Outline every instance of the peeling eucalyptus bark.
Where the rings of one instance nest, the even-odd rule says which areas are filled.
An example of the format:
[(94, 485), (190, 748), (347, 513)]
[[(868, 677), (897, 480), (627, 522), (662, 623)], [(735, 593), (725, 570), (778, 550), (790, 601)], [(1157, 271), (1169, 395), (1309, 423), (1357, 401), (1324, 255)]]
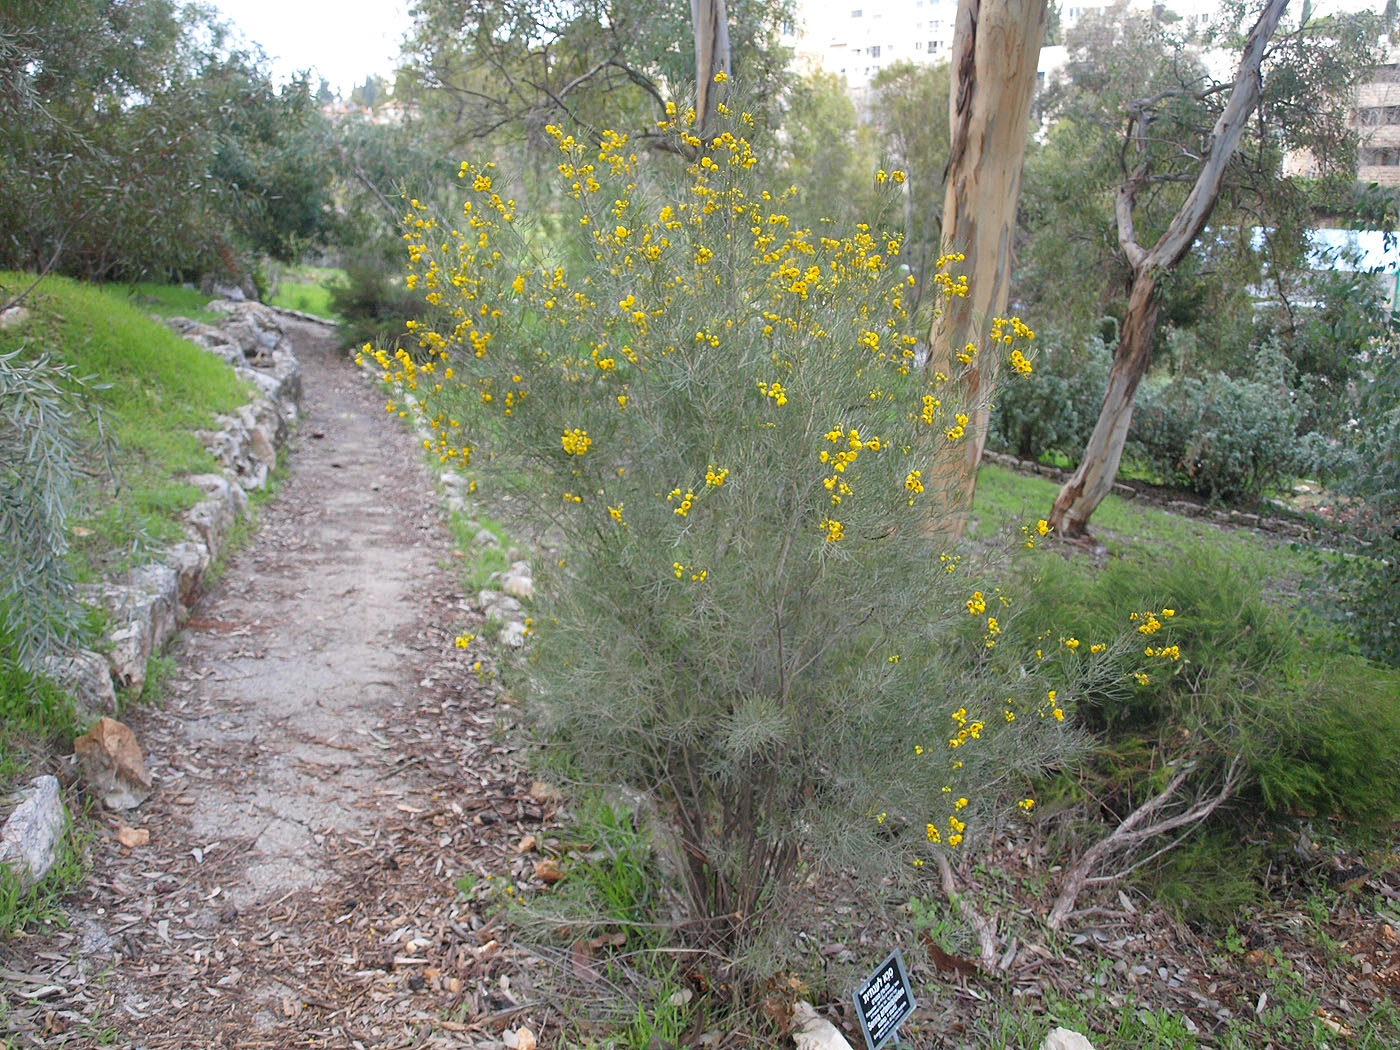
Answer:
[[(1047, 16), (1047, 0), (960, 0), (954, 35), (949, 109), (950, 135), (941, 244), (943, 254), (962, 253), (966, 257), (955, 269), (969, 278), (969, 296), (945, 300), (931, 330), (928, 370), (952, 375), (961, 368), (953, 358), (970, 342), (980, 347), (992, 317), (1003, 314), (1007, 304), (1013, 231), (1039, 56)], [(987, 394), (997, 374), (997, 355), (983, 352), (957, 394), (971, 421), (962, 459), (952, 462), (942, 483), (955, 506), (970, 507), (978, 464), (985, 445), (988, 416)]]

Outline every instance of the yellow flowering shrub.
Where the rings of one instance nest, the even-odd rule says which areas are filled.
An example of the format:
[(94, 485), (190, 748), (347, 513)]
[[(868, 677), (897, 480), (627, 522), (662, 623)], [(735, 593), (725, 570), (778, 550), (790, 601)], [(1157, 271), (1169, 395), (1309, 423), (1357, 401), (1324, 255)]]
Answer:
[[(1067, 721), (1083, 659), (1050, 672), (1001, 641), (1017, 613), (1011, 598), (977, 573), (951, 540), (941, 458), (961, 455), (973, 406), (958, 402), (959, 377), (919, 370), (899, 237), (868, 226), (798, 228), (783, 210), (791, 192), (762, 185), (748, 136), (752, 118), (730, 103), (709, 144), (694, 135), (693, 114), (668, 114), (660, 128), (699, 157), (676, 182), (608, 130), (591, 139), (552, 126), (563, 215), (550, 217), (560, 237), (538, 237), (494, 165), (462, 164), (463, 205), (448, 217), (411, 201), (404, 228), (413, 284), (435, 310), (417, 329), (419, 353), (368, 351), (401, 392), (390, 407), (422, 415), (443, 464), (473, 464), (503, 485), (514, 478), (541, 518), (566, 538), (559, 568), (543, 567), (528, 677), (532, 711), (561, 768), (592, 782), (628, 784), (653, 796), (681, 842), (688, 898), (706, 936), (732, 941), (751, 935), (756, 915), (783, 900), (803, 865), (859, 863), (912, 873), (933, 850), (958, 849), (999, 796), (990, 786), (1060, 756), (1076, 737)], [(1001, 319), (967, 356), (998, 354), (1010, 375), (1030, 369), (1031, 334), (1018, 319)], [(940, 261), (940, 295), (968, 293), (952, 256)], [(905, 179), (898, 171), (876, 180), (893, 201)], [(1041, 522), (1013, 544), (1032, 548), (1047, 532)]]

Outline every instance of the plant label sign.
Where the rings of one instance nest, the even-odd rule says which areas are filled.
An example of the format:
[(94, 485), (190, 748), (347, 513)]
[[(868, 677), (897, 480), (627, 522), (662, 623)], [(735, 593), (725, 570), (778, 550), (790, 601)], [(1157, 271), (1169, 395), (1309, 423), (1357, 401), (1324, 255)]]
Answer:
[(855, 1007), (869, 1050), (877, 1050), (893, 1038), (897, 1042), (897, 1027), (910, 1016), (916, 1005), (908, 975), (900, 953), (897, 948), (876, 969), (854, 993)]

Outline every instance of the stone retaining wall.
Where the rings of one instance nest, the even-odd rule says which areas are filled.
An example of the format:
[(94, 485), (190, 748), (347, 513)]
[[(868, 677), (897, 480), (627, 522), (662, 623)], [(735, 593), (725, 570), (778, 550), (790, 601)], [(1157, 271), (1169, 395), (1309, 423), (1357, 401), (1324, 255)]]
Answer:
[(160, 653), (188, 616), (188, 609), (208, 569), (223, 550), (238, 519), (249, 510), (249, 492), (264, 489), (276, 464), (277, 449), (285, 444), (299, 415), (302, 390), (300, 367), (275, 312), (259, 303), (216, 300), (208, 308), (228, 316), (218, 327), (181, 318), (167, 320), (167, 325), (201, 348), (222, 358), (258, 392), (253, 401), (229, 415), (216, 417), (218, 429), (197, 433), (219, 462), (221, 473), (190, 476), (186, 480), (205, 494), (184, 516), (185, 538), (122, 577), (83, 587), (83, 600), (106, 611), (111, 625), (97, 652), (84, 651), (50, 663), (49, 674), (75, 694), (83, 721), (114, 711), (116, 687), (139, 692), (145, 683), (148, 659)]

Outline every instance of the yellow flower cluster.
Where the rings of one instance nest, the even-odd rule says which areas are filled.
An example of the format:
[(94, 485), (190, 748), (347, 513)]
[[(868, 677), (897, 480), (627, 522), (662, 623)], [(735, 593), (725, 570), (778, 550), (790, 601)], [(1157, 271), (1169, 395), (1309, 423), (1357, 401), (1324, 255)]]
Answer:
[(562, 446), (567, 454), (581, 456), (585, 454), (593, 443), (585, 430), (574, 428), (565, 431), (562, 437)]

